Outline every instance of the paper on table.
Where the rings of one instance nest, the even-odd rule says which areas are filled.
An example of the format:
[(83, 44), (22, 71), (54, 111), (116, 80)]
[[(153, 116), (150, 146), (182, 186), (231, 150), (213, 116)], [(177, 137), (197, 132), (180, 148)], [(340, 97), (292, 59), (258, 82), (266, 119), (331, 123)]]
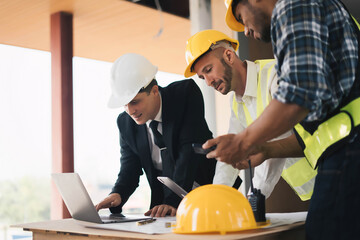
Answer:
[[(135, 222), (131, 222), (108, 224), (82, 224), (87, 227), (101, 229), (125, 231), (141, 233), (148, 234), (164, 234), (172, 232), (172, 227), (165, 227), (166, 223), (170, 222), (175, 225), (176, 221), (176, 217), (166, 217), (162, 218), (155, 218), (158, 219), (154, 222), (143, 225), (138, 226)], [(267, 213), (266, 216), (267, 220), (270, 220), (271, 224), (266, 228), (271, 228), (283, 225), (286, 225), (298, 222), (302, 222), (306, 220), (307, 212), (294, 212), (292, 213)]]
[(161, 218), (156, 218), (156, 221), (147, 224), (141, 225), (137, 225), (137, 222), (114, 223), (110, 224), (82, 224), (87, 227), (94, 228), (112, 230), (116, 230), (134, 232), (148, 234), (162, 234), (171, 233), (172, 231), (172, 227), (166, 227), (167, 223), (175, 224), (176, 220), (176, 217), (163, 217)]
[(307, 212), (294, 212), (290, 213), (267, 213), (266, 216), (267, 220), (270, 220), (271, 224), (267, 228), (277, 227), (278, 226), (290, 224), (298, 222), (301, 222), (306, 220)]

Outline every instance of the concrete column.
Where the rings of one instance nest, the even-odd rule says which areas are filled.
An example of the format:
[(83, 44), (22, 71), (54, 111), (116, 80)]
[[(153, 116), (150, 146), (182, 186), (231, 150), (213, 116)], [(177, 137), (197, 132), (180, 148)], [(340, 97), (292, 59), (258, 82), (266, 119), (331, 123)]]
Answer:
[[(191, 35), (203, 30), (212, 28), (211, 2), (210, 0), (189, 0), (190, 8), (191, 31)], [(195, 75), (193, 78), (199, 86), (203, 94), (205, 105), (205, 117), (209, 126), (209, 127), (215, 137), (217, 135), (216, 122), (215, 94), (213, 88), (208, 87), (204, 81), (197, 78)]]

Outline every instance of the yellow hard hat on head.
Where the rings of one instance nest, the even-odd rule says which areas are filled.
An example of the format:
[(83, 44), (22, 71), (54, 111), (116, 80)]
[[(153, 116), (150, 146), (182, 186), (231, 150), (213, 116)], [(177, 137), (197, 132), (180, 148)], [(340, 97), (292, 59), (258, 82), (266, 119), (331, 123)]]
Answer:
[(238, 41), (229, 37), (225, 34), (219, 31), (215, 30), (204, 30), (195, 34), (189, 38), (186, 44), (186, 51), (185, 55), (188, 66), (186, 68), (184, 75), (185, 77), (189, 77), (196, 74), (193, 70), (193, 65), (195, 61), (210, 49), (210, 47), (218, 42), (223, 40), (227, 41), (231, 44), (235, 51), (238, 49), (239, 43)]
[(216, 233), (224, 234), (230, 232), (234, 232), (258, 228), (250, 204), (243, 194), (231, 187), (224, 185), (205, 185), (195, 189), (185, 196), (178, 207), (176, 217), (176, 226), (173, 230), (173, 232), (183, 234), (206, 233)]
[(226, 23), (230, 29), (231, 29), (238, 32), (243, 32), (244, 30), (244, 25), (238, 22), (233, 14), (232, 6), (233, 0), (224, 0), (227, 10), (225, 18)]

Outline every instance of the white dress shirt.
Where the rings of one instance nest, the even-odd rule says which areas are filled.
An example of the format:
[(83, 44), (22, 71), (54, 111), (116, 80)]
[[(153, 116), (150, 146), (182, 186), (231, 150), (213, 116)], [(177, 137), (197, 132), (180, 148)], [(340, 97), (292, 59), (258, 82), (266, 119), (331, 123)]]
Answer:
[[(273, 158), (265, 161), (254, 169), (253, 183), (255, 188), (260, 189), (267, 199), (273, 190), (281, 175), (286, 159)], [(235, 96), (239, 107), (243, 108), (241, 103), (244, 103), (253, 119), (257, 118), (256, 112), (257, 100), (257, 74), (259, 70), (259, 65), (249, 61), (247, 61), (247, 78), (244, 96)], [(232, 167), (231, 165), (218, 161), (216, 166), (216, 170), (213, 182), (215, 184), (222, 184), (232, 186), (234, 183), (239, 173), (239, 170)], [(247, 126), (245, 115), (239, 114), (239, 120), (231, 109), (231, 114), (228, 133), (236, 134), (242, 132)], [(275, 70), (273, 76), (269, 81), (269, 86), (271, 96), (277, 90), (277, 79)], [(233, 91), (230, 96), (230, 108), (232, 109), (233, 98), (235, 93)], [(291, 135), (291, 132), (288, 132), (277, 138), (278, 139), (284, 138)]]
[[(155, 167), (155, 169), (162, 171), (162, 161), (160, 152), (160, 148), (154, 143), (154, 136), (150, 126), (149, 126), (152, 120), (150, 120), (146, 122), (146, 123), (148, 135), (148, 139), (151, 155), (154, 167)], [(160, 106), (159, 111), (156, 116), (154, 120), (158, 121), (159, 122), (158, 126), (158, 130), (162, 135), (162, 103), (161, 94), (160, 96)]]

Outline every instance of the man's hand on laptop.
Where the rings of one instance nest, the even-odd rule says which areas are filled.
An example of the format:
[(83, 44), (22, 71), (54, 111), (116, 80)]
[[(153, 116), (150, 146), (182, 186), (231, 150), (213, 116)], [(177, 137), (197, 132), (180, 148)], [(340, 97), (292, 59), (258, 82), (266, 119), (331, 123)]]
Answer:
[(96, 210), (99, 211), (101, 209), (106, 208), (115, 207), (119, 206), (122, 200), (120, 194), (116, 193), (113, 193), (111, 194), (95, 206)]
[(144, 214), (145, 216), (158, 217), (165, 217), (166, 215), (175, 216), (176, 214), (176, 208), (173, 207), (169, 205), (163, 204), (162, 205), (158, 205), (148, 211)]

